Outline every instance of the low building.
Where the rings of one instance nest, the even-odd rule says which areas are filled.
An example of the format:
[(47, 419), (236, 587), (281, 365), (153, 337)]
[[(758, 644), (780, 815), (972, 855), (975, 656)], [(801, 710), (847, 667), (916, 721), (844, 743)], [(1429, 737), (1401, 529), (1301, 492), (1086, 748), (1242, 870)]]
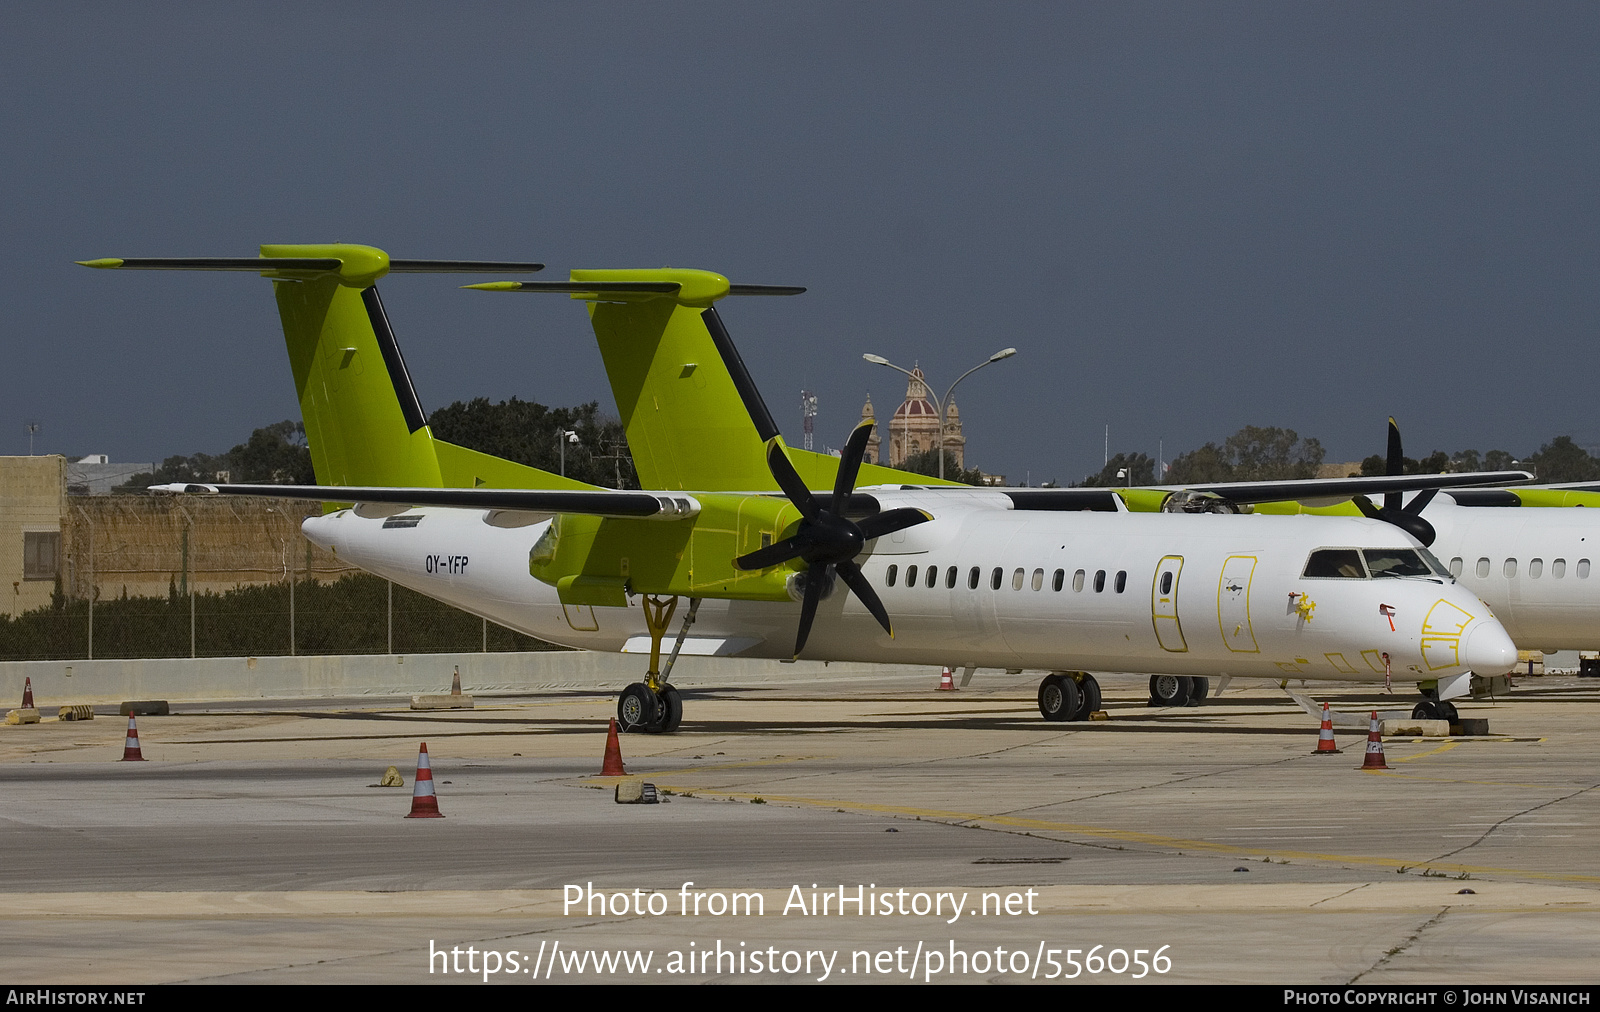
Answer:
[(300, 535), (300, 521), (320, 511), (320, 504), (293, 500), (230, 499), (155, 495), (68, 494), (71, 462), (52, 456), (0, 457), (0, 577), (13, 588), (7, 596), (7, 615), (48, 606), (57, 590), (71, 599), (167, 595), (172, 591), (223, 592), (236, 587), (283, 582), (291, 576), (330, 581), (355, 570)]

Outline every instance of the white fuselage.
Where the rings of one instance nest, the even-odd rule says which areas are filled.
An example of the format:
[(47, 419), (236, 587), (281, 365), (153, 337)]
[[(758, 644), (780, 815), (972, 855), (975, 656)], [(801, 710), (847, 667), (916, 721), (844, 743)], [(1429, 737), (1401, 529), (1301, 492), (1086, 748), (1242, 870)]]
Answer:
[[(1416, 549), (1412, 539), (1387, 523), (1351, 518), (1011, 511), (930, 491), (875, 493), (884, 509), (915, 504), (937, 519), (869, 544), (858, 561), (894, 620), (892, 640), (843, 586), (822, 602), (803, 657), (813, 659), (1115, 672), (1384, 680), (1386, 664), (1396, 681), (1506, 672), (1517, 660), (1511, 640), (1478, 596), (1447, 578), (1320, 579), (1303, 576), (1310, 552), (1328, 547)], [(606, 651), (639, 650), (646, 631), (641, 609), (562, 605), (554, 588), (529, 575), (528, 554), (546, 524), (511, 529), (489, 525), (484, 510), (425, 508), (384, 521), (345, 511), (305, 521), (306, 536), (349, 563), (526, 634), (564, 645)], [(800, 610), (799, 603), (706, 600), (700, 606), (687, 652), (789, 658)]]
[(1600, 561), (1600, 511), (1579, 507), (1462, 507), (1439, 495), (1422, 514), (1438, 532), (1431, 551), (1447, 564), (1462, 585), (1486, 601), (1518, 646), (1524, 649), (1600, 649), (1600, 572), (1593, 572), (1593, 564)]

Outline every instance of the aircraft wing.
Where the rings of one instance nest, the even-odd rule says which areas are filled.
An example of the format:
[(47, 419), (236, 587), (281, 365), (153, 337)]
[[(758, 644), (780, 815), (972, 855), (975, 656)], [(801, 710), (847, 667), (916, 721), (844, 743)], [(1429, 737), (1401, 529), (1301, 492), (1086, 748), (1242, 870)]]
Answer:
[(1239, 504), (1248, 504), (1296, 500), (1327, 505), (1357, 496), (1451, 488), (1513, 485), (1533, 480), (1531, 473), (1524, 471), (1494, 471), (1449, 474), (1373, 476), (1344, 478), (1216, 483), (1175, 486), (1143, 486), (1146, 490), (1173, 493), (1197, 493), (1202, 498), (1213, 498)]
[(679, 519), (696, 515), (701, 507), (694, 497), (684, 493), (596, 490), (569, 490), (395, 487), (196, 483), (176, 483), (152, 486), (152, 492), (278, 498), (412, 507), (436, 506), (543, 513), (582, 514), (613, 518), (658, 519)]

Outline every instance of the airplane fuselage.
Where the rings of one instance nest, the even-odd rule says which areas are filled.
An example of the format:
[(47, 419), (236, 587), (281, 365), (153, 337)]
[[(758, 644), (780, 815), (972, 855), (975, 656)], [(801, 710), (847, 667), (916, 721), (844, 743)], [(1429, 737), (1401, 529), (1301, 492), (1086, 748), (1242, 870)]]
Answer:
[[(892, 639), (842, 587), (823, 601), (804, 658), (1055, 670), (1369, 680), (1424, 681), (1465, 673), (1499, 674), (1516, 663), (1515, 649), (1487, 606), (1474, 594), (1440, 573), (1401, 578), (1307, 576), (1308, 558), (1321, 549), (1417, 552), (1409, 536), (1382, 522), (1340, 518), (1017, 511), (956, 503), (933, 492), (876, 493), (885, 509), (912, 504), (936, 514), (934, 520), (870, 543), (858, 560), (894, 620)], [(305, 534), (352, 564), (511, 628), (561, 645), (605, 651), (638, 650), (646, 632), (641, 609), (562, 604), (555, 588), (529, 575), (529, 552), (547, 526), (491, 527), (483, 510), (423, 507), (383, 520), (345, 511), (306, 521)], [(790, 657), (799, 603), (707, 599), (698, 611), (689, 652), (776, 658)]]

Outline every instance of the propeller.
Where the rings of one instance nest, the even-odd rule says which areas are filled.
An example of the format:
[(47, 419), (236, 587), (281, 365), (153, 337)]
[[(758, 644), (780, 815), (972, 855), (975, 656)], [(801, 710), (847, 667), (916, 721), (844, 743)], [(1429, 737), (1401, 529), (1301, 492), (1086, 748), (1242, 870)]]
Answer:
[(824, 505), (806, 486), (790, 462), (779, 437), (773, 437), (766, 443), (768, 468), (782, 490), (803, 517), (793, 536), (734, 559), (735, 567), (747, 571), (768, 568), (799, 558), (808, 565), (801, 577), (803, 588), (802, 609), (794, 654), (798, 657), (806, 643), (819, 602), (831, 588), (836, 574), (892, 638), (893, 632), (887, 611), (855, 560), (865, 542), (930, 520), (932, 516), (916, 508), (903, 508), (880, 512), (855, 522), (844, 516), (874, 424), (868, 420), (854, 428), (841, 457), (831, 501)]
[[(1437, 493), (1438, 488), (1424, 490), (1414, 496), (1409, 504), (1403, 505), (1402, 492), (1392, 492), (1383, 494), (1383, 507), (1378, 507), (1365, 495), (1354, 496), (1353, 502), (1365, 516), (1392, 524), (1409, 534), (1426, 547), (1431, 545), (1436, 537), (1435, 527), (1420, 515)], [(1395, 420), (1390, 416), (1388, 434), (1385, 475), (1404, 474), (1404, 460), (1401, 437)]]
[(789, 459), (777, 427), (714, 307), (703, 312), (702, 319), (761, 438), (765, 441), (767, 464), (775, 482), (802, 516), (797, 531), (788, 538), (734, 559), (735, 568), (745, 571), (764, 569), (800, 558), (808, 566), (798, 580), (803, 585), (802, 607), (794, 653), (797, 658), (805, 645), (820, 601), (832, 590), (835, 575), (845, 583), (890, 636), (894, 635), (887, 611), (855, 560), (866, 542), (933, 519), (931, 515), (916, 508), (889, 509), (854, 522), (845, 515), (874, 425), (865, 420), (852, 431), (840, 458), (831, 499), (822, 503), (808, 488)]

